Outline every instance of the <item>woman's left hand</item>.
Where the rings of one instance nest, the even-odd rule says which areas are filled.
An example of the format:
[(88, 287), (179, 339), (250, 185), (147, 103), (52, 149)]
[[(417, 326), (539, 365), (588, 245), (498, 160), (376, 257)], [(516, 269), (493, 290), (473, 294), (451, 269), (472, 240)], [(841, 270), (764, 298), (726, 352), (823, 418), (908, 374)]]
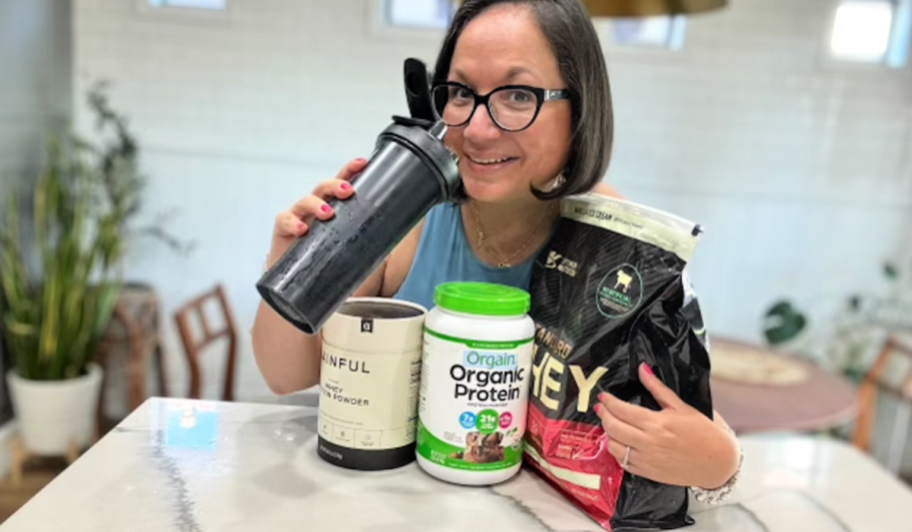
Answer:
[(724, 422), (717, 423), (687, 404), (657, 378), (647, 364), (640, 364), (639, 379), (660, 405), (661, 410), (655, 411), (628, 403), (606, 393), (601, 394), (595, 408), (608, 437), (608, 450), (622, 465), (630, 447), (627, 471), (663, 484), (713, 489), (725, 484), (737, 470), (739, 458), (737, 442), (733, 434), (724, 428)]

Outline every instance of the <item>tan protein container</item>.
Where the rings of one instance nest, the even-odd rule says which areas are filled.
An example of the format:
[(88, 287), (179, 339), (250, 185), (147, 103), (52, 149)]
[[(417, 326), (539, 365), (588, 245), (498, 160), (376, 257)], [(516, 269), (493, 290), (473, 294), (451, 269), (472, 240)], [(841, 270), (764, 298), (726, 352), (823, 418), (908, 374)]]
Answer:
[(391, 469), (407, 465), (415, 459), (416, 426), (423, 343), (423, 329), (427, 308), (405, 301), (383, 298), (349, 298), (327, 321), (321, 330), (322, 352), (318, 425), (318, 455), (327, 462), (346, 468), (366, 471)]

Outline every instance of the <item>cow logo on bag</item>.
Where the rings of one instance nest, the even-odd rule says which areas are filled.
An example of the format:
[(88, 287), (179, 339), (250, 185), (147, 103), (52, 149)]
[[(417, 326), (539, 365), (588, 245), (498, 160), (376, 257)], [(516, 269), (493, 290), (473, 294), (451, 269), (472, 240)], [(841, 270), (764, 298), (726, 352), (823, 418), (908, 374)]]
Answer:
[(612, 319), (625, 317), (638, 308), (643, 298), (643, 282), (639, 271), (633, 266), (629, 264), (624, 264), (608, 272), (597, 288), (596, 305), (600, 313), (607, 318)]

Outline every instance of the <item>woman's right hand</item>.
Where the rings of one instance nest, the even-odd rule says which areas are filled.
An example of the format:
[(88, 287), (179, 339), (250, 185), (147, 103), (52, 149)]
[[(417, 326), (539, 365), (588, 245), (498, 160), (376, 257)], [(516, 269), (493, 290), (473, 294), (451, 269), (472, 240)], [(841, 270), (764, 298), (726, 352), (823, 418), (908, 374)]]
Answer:
[(332, 208), (327, 204), (326, 200), (334, 198), (345, 200), (352, 196), (354, 190), (349, 182), (367, 166), (368, 160), (360, 158), (350, 162), (340, 170), (335, 179), (324, 181), (317, 185), (312, 194), (299, 200), (288, 209), (276, 216), (270, 254), (267, 263), (267, 267), (271, 267), (287, 250), (296, 240), (307, 232), (314, 219), (325, 220), (332, 218), (335, 214)]

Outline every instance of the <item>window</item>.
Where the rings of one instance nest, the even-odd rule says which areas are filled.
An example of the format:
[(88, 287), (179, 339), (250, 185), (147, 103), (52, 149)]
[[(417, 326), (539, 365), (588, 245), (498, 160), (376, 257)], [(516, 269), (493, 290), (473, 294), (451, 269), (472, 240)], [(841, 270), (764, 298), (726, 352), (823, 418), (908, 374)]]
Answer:
[(686, 18), (679, 16), (670, 17), (665, 16), (615, 19), (611, 22), (613, 39), (616, 43), (626, 46), (633, 46), (658, 48), (679, 49), (683, 46), (685, 30)]
[(839, 4), (835, 14), (829, 43), (832, 56), (838, 60), (867, 63), (883, 64), (893, 67), (901, 67), (906, 64), (909, 52), (910, 36), (912, 32), (912, 0), (843, 0)]
[(384, 19), (387, 26), (433, 29), (446, 29), (458, 6), (456, 1), (452, 0), (384, 0)]
[(866, 61), (881, 61), (885, 56), (890, 38), (893, 16), (893, 3), (889, 1), (853, 0), (842, 2), (836, 12), (830, 46), (835, 57), (842, 59)]
[(149, 5), (153, 7), (196, 8), (194, 9), (222, 10), (226, 9), (226, 4), (227, 0), (148, 0)]

